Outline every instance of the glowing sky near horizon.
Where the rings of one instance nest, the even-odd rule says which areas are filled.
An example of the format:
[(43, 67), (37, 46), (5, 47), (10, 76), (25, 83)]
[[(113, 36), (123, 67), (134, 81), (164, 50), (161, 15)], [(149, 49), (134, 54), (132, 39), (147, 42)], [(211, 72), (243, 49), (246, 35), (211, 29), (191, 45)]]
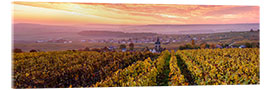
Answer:
[(57, 2), (13, 2), (14, 6), (13, 11), (13, 23), (26, 23), (49, 24), (74, 24), (78, 25), (82, 24), (127, 24), (131, 25), (150, 24), (220, 24), (243, 23), (259, 23), (259, 6), (234, 6), (200, 5), (187, 5), (165, 4), (120, 4), (88, 3), (79, 3)]

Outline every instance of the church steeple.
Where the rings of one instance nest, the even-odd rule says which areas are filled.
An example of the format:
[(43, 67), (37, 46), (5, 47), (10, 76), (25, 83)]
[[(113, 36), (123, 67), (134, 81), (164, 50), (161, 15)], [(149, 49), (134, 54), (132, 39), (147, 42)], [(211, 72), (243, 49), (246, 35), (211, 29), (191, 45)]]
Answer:
[(157, 36), (157, 42), (156, 40), (155, 44), (160, 44), (159, 36), (158, 38)]
[(155, 49), (157, 52), (161, 52), (161, 44), (160, 46), (161, 43), (159, 39), (159, 37), (157, 37), (157, 41), (155, 43)]

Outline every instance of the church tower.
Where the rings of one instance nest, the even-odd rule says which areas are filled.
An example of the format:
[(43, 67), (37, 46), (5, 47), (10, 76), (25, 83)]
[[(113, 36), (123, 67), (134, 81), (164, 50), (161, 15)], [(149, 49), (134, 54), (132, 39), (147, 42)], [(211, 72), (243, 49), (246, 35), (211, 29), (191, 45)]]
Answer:
[(161, 44), (159, 38), (160, 37), (157, 37), (157, 41), (155, 43), (155, 49), (157, 52), (161, 52)]

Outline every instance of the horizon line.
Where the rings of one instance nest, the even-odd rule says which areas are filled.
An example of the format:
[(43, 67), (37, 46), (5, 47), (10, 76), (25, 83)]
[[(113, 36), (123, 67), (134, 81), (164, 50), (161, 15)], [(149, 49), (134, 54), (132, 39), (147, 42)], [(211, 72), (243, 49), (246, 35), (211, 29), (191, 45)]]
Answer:
[(12, 23), (13, 25), (18, 24), (32, 24), (41, 25), (45, 25), (60, 26), (66, 26), (79, 25), (83, 26), (92, 25), (112, 25), (110, 26), (116, 25), (131, 26), (141, 26), (154, 25), (158, 26), (159, 25), (226, 25), (241, 24), (260, 24), (260, 22), (256, 23), (235, 23), (221, 24), (223, 23), (215, 24), (211, 24), (213, 23), (207, 24), (65, 24), (67, 25), (61, 24), (47, 24), (33, 23)]

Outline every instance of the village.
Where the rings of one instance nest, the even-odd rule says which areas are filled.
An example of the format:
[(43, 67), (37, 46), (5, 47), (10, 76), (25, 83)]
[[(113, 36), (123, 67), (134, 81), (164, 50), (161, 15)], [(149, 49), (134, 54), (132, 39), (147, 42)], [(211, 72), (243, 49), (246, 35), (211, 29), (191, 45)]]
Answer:
[[(252, 29), (248, 32), (235, 32), (225, 33), (207, 34), (192, 34), (174, 35), (158, 35), (157, 37), (159, 37), (161, 43), (162, 41), (164, 45), (166, 45), (172, 43), (187, 43), (193, 41), (191, 40), (195, 40), (197, 42), (206, 42), (204, 41), (218, 42), (225, 43), (221, 40), (233, 38), (237, 36), (242, 36), (237, 40), (245, 39), (247, 36), (249, 40), (258, 40), (258, 38), (252, 38), (257, 36), (252, 35), (255, 34), (260, 31), (259, 30), (259, 29), (255, 31), (255, 30)], [(66, 44), (71, 43), (111, 43), (122, 44), (137, 43), (141, 43), (148, 44), (146, 43), (152, 44), (156, 42), (156, 37), (157, 36), (150, 36), (146, 37), (141, 37), (125, 38), (121, 39), (117, 38), (105, 39), (90, 39), (92, 38), (86, 39), (82, 39), (74, 40), (66, 39), (61, 37), (53, 39), (43, 40), (36, 40), (35, 43), (62, 43)], [(230, 44), (234, 42), (235, 41), (230, 41)], [(248, 36), (253, 36), (251, 37)], [(228, 43), (227, 41), (226, 43)]]
[[(102, 47), (90, 47), (92, 46), (87, 47), (74, 49), (74, 50), (85, 51), (92, 51), (120, 51), (124, 52), (129, 51), (149, 51), (155, 53), (159, 53), (163, 50), (168, 49), (173, 49), (171, 48), (167, 48), (173, 45), (178, 47), (176, 48), (180, 50), (189, 49), (204, 49), (211, 48), (209, 49), (220, 48), (252, 48), (256, 47), (259, 48), (259, 42), (244, 42), (241, 41), (246, 40), (251, 41), (256, 41), (260, 38), (256, 38), (258, 34), (259, 30), (255, 30), (257, 31), (251, 29), (250, 31), (242, 32), (230, 32), (226, 33), (208, 34), (199, 34), (191, 35), (193, 34), (181, 35), (163, 35), (144, 37), (129, 38), (123, 39), (91, 39), (71, 40), (63, 38), (60, 37), (56, 39), (42, 40), (38, 40), (34, 43), (47, 44), (45, 43), (58, 44), (74, 44), (78, 43), (83, 44), (97, 44), (101, 46)], [(237, 43), (241, 42), (243, 43)], [(36, 50), (31, 50), (34, 51)]]
[[(181, 39), (177, 39), (170, 36), (167, 38), (163, 39), (159, 37), (149, 38), (142, 40), (141, 41), (137, 39), (133, 40), (132, 39), (119, 41), (116, 41), (119, 46), (106, 46), (102, 48), (84, 47), (86, 48), (73, 49), (69, 51), (92, 51), (103, 52), (114, 51), (112, 52), (118, 51), (125, 52), (144, 51), (149, 51), (153, 53), (160, 53), (165, 50), (166, 50), (166, 46), (168, 46), (168, 44), (182, 41), (187, 43), (179, 45), (179, 50), (190, 49), (206, 49), (225, 48), (252, 48), (256, 47), (259, 48), (259, 43), (250, 43), (238, 44), (234, 42), (232, 43), (222, 44), (224, 43), (214, 43), (208, 44), (207, 42), (199, 43), (197, 42), (202, 38), (198, 38), (196, 37), (190, 38), (190, 36), (186, 35), (188, 36), (184, 37), (185, 41), (184, 41)], [(137, 44), (138, 43), (149, 43), (153, 45), (155, 47), (149, 47), (147, 46), (140, 49), (135, 49), (135, 44)], [(57, 39), (59, 40), (51, 40), (47, 42), (52, 43), (62, 43), (66, 44), (68, 43), (72, 43), (74, 42), (62, 39)], [(114, 43), (114, 40), (108, 41), (104, 40), (103, 42), (97, 42), (100, 43)], [(33, 49), (28, 52), (39, 52), (43, 50), (37, 50)], [(16, 47), (15, 52), (21, 52), (23, 51), (17, 48)], [(83, 41), (80, 43), (91, 43), (89, 42)], [(40, 41), (36, 43), (43, 43)]]

